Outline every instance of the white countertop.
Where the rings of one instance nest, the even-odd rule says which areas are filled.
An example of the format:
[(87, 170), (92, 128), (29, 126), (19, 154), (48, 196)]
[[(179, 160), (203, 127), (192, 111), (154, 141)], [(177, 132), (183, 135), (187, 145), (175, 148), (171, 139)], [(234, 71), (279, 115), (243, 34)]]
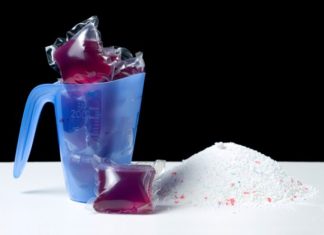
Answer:
[[(51, 163), (28, 163), (20, 179), (14, 179), (12, 175), (13, 163), (0, 163), (0, 235), (43, 235), (52, 234), (59, 235), (107, 234), (111, 235), (120, 234), (134, 235), (157, 234), (167, 235), (172, 234), (182, 235), (193, 234), (217, 234), (222, 235), (231, 234), (266, 235), (270, 234), (281, 235), (324, 235), (324, 163), (290, 162), (284, 162), (280, 163), (287, 173), (299, 179), (303, 182), (314, 186), (320, 191), (317, 197), (302, 204), (292, 204), (288, 206), (276, 206), (265, 208), (235, 209), (235, 207), (218, 209), (212, 208), (182, 208), (163, 210), (151, 215), (118, 215), (93, 213), (85, 204), (77, 203), (70, 200), (65, 192), (63, 174), (60, 163), (55, 162)], [(168, 163), (169, 166), (177, 163)]]

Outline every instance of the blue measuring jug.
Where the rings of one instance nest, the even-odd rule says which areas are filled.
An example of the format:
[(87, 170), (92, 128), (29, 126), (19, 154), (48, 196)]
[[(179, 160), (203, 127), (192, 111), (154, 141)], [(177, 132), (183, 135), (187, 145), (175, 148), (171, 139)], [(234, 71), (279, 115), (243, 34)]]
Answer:
[(63, 167), (66, 188), (72, 201), (86, 202), (91, 198), (95, 196), (95, 181), (96, 173), (93, 165), (96, 158), (104, 159), (119, 164), (129, 164), (132, 159), (142, 97), (145, 76), (144, 72), (124, 78), (109, 82), (86, 84), (64, 84), (59, 82), (52, 84), (43, 84), (34, 88), (29, 95), (26, 103), (19, 135), (14, 165), (14, 177), (18, 178), (21, 174), (27, 162), (31, 149), (39, 117), (42, 109), (45, 104), (49, 102), (54, 104), (55, 113), (61, 160)]

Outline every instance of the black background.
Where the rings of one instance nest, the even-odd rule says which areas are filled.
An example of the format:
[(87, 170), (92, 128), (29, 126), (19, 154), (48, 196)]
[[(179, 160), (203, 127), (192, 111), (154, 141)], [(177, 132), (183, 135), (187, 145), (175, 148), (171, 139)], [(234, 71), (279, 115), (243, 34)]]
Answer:
[[(318, 42), (320, 29), (316, 27), (317, 16), (301, 6), (246, 6), (232, 5), (228, 6), (190, 5), (176, 6), (169, 4), (144, 5), (123, 3), (119, 5), (108, 2), (104, 5), (89, 2), (86, 6), (81, 4), (70, 8), (57, 4), (50, 6), (40, 6), (32, 11), (20, 6), (20, 12), (15, 6), (2, 9), (11, 13), (13, 21), (3, 18), (1, 38), (2, 56), (5, 60), (1, 67), (2, 73), (2, 89), (11, 93), (1, 93), (2, 111), (2, 133), (5, 140), (1, 143), (0, 161), (13, 161), (24, 104), (30, 90), (38, 84), (55, 82), (58, 76), (47, 64), (44, 47), (53, 43), (57, 36), (62, 36), (75, 24), (93, 15), (98, 15), (100, 20), (99, 26), (105, 46), (114, 45), (127, 47), (134, 52), (143, 51), (146, 64), (147, 77), (134, 155), (133, 160), (152, 160), (159, 158), (170, 160), (180, 160), (218, 141), (231, 141), (256, 149), (277, 160), (294, 161), (322, 161), (320, 136), (322, 132), (321, 111), (323, 107), (320, 80), (324, 77), (316, 72), (322, 66), (318, 59), (320, 55)], [(47, 105), (42, 114), (30, 159), (34, 161), (45, 161), (60, 160), (59, 156), (53, 106)]]

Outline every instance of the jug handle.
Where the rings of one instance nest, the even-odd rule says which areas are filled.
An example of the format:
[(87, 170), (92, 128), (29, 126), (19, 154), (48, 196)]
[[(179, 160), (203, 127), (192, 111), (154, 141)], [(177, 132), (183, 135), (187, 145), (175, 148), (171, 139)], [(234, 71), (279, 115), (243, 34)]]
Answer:
[(37, 126), (40, 115), (43, 108), (45, 104), (49, 102), (54, 103), (55, 97), (57, 92), (60, 87), (60, 83), (55, 83), (53, 84), (43, 84), (36, 87), (31, 91), (27, 99), (20, 128), (15, 158), (14, 167), (14, 171), (13, 173), (15, 178), (18, 178), (21, 174), (28, 160), (31, 150)]

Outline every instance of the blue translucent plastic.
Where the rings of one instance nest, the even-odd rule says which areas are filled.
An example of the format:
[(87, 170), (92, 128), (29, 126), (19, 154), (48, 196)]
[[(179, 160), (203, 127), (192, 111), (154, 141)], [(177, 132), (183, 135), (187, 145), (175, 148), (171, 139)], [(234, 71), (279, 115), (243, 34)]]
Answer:
[(54, 104), (61, 159), (63, 166), (66, 186), (71, 199), (80, 202), (86, 202), (91, 198), (95, 196), (95, 171), (93, 164), (96, 157), (102, 157), (118, 164), (127, 164), (131, 162), (134, 146), (141, 103), (145, 74), (141, 73), (111, 82), (102, 83), (84, 84), (65, 84), (59, 83), (39, 85), (32, 90), (28, 98), (25, 108), (21, 125), (17, 147), (14, 166), (14, 177), (19, 177), (23, 170), (28, 159), (31, 149), (39, 117), (44, 104), (50, 102)]

